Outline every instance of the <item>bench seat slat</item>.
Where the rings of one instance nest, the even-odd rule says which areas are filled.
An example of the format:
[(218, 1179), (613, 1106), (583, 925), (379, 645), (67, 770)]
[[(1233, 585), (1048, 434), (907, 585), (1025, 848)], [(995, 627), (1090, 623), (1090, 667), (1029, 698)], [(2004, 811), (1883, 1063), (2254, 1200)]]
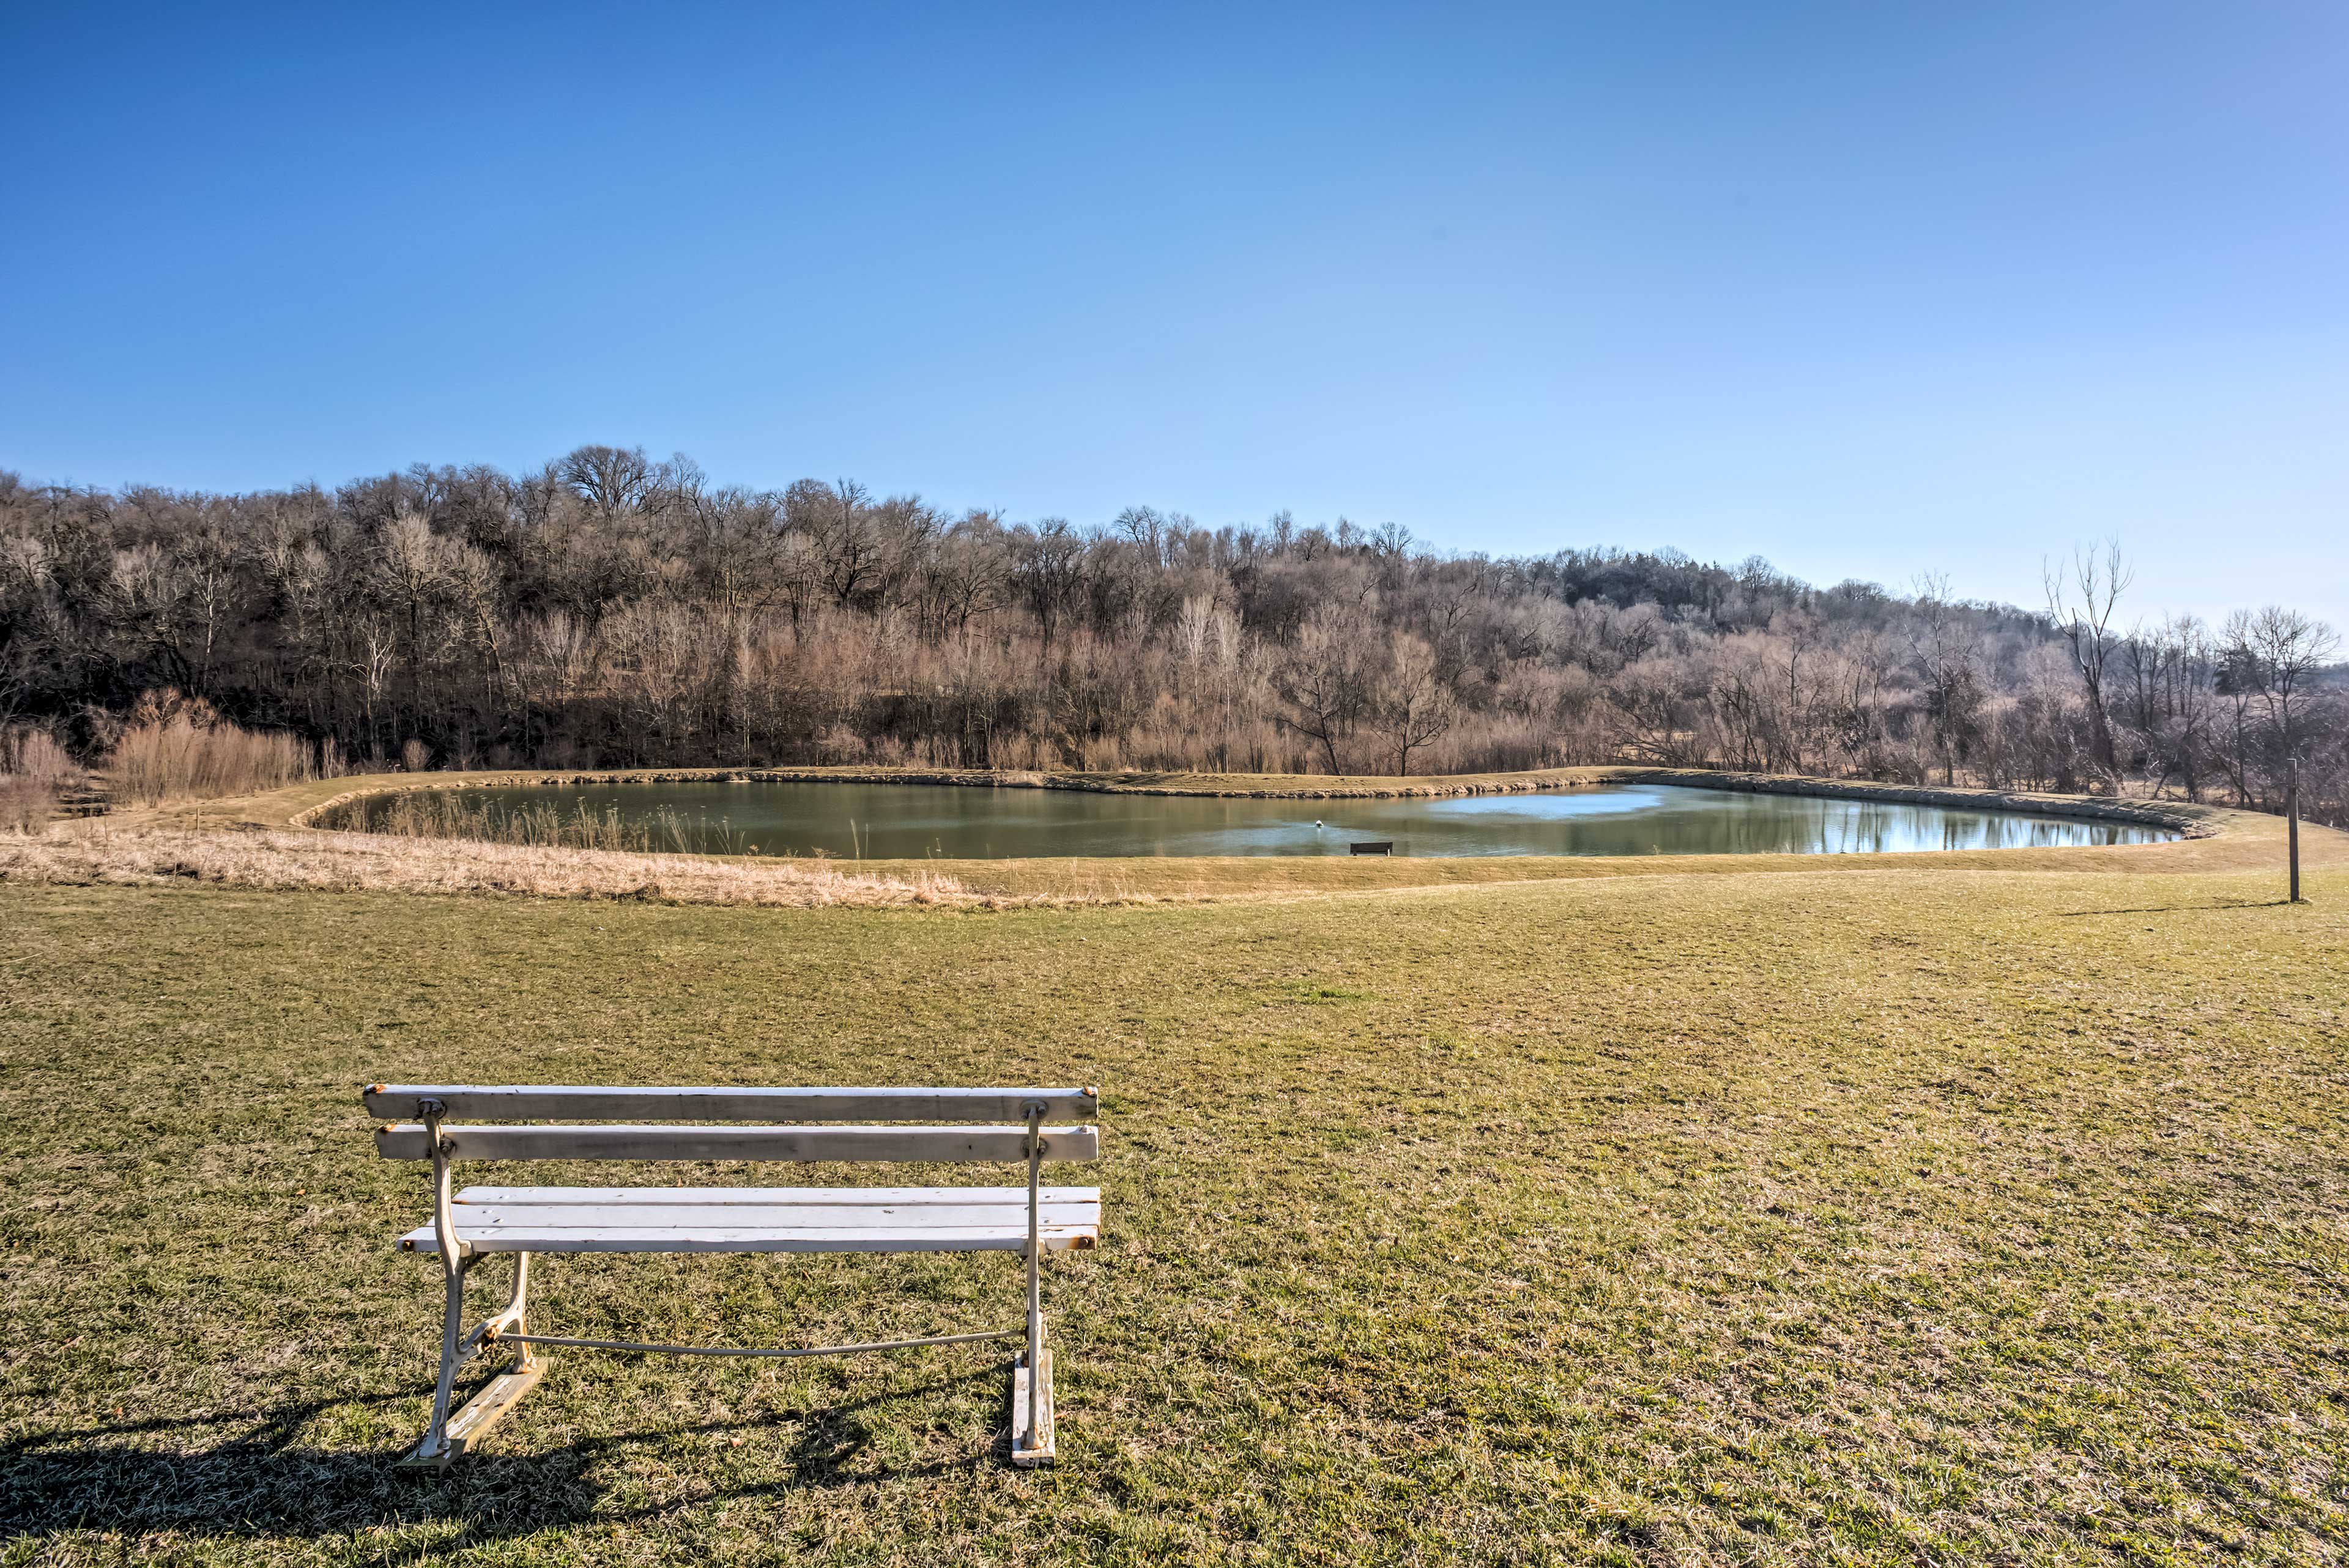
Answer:
[[(522, 1205), (635, 1204), (730, 1206), (810, 1203), (835, 1206), (864, 1205), (1015, 1206), (1024, 1212), (1028, 1196), (1025, 1187), (846, 1188), (667, 1187), (663, 1188), (502, 1187), (477, 1186), (458, 1191), (454, 1203)], [(1042, 1186), (1039, 1196), (1044, 1205), (1100, 1202), (1100, 1188)]]
[(380, 1119), (420, 1118), (419, 1101), (429, 1098), (442, 1101), (448, 1120), (551, 1120), (817, 1122), (1025, 1123), (1027, 1102), (1042, 1100), (1046, 1121), (1093, 1120), (1099, 1110), (1098, 1091), (1090, 1088), (951, 1087), (616, 1087), (554, 1085), (373, 1085), (362, 1096), (367, 1110)]
[[(490, 1226), (476, 1230), (459, 1222), (459, 1236), (481, 1252), (819, 1252), (1020, 1251), (1026, 1247), (1025, 1218), (1020, 1222), (970, 1226), (887, 1226), (863, 1230), (843, 1227), (810, 1228), (784, 1226)], [(1097, 1239), (1098, 1224), (1043, 1224), (1039, 1238), (1047, 1251), (1092, 1246)], [(427, 1224), (399, 1238), (402, 1251), (437, 1252), (435, 1231)]]
[[(463, 1205), (451, 1210), (460, 1235), (495, 1230), (623, 1227), (631, 1229), (676, 1228), (902, 1229), (920, 1230), (1024, 1225), (1026, 1210), (988, 1205), (958, 1207), (927, 1205), (869, 1206), (797, 1203), (760, 1206), (740, 1205), (644, 1204)], [(1040, 1218), (1042, 1224), (1096, 1225), (1100, 1205), (1096, 1202), (1040, 1203)]]
[[(632, 1126), (449, 1126), (440, 1127), (454, 1159), (766, 1160), (772, 1161), (1025, 1162), (1027, 1132), (1024, 1127)], [(1098, 1128), (1089, 1126), (1043, 1127), (1048, 1160), (1092, 1159), (1098, 1153)], [(432, 1157), (427, 1132), (422, 1125), (396, 1125), (377, 1129), (376, 1143), (382, 1158), (422, 1160)]]

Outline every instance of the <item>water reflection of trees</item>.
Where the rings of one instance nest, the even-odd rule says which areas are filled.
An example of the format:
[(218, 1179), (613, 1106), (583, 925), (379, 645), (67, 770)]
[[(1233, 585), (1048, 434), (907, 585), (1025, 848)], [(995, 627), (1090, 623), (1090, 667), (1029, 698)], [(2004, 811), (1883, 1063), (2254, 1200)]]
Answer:
[(691, 782), (404, 794), (354, 805), (347, 824), (396, 833), (719, 853), (888, 858), (1091, 856), (1344, 855), (1354, 840), (1392, 840), (1399, 855), (1861, 854), (2100, 844), (2160, 837), (2159, 832), (2119, 825), (1850, 799), (1640, 785), (1604, 792), (1443, 799), (1263, 800), (840, 783), (715, 784)]

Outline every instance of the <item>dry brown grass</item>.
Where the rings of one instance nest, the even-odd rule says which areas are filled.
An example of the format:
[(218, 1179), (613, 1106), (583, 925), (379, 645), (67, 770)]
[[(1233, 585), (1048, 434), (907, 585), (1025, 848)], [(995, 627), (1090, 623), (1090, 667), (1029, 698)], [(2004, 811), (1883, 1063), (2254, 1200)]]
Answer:
[(0, 730), (0, 832), (33, 833), (41, 829), (53, 815), (59, 794), (80, 781), (83, 773), (61, 745), (44, 731), (20, 727)]
[(709, 853), (708, 844), (741, 839), (744, 836), (716, 831), (666, 805), (655, 807), (645, 821), (625, 818), (616, 805), (607, 805), (599, 814), (580, 801), (566, 814), (559, 802), (545, 799), (518, 803), (471, 800), (460, 791), (424, 789), (392, 794), (378, 803), (361, 798), (319, 813), (303, 826), (364, 832), (381, 836), (460, 839), (492, 843), (642, 852)]
[(975, 892), (955, 879), (931, 874), (853, 875), (808, 862), (735, 862), (707, 857), (381, 836), (347, 832), (150, 826), (125, 828), (89, 825), (0, 841), (0, 882), (152, 885), (188, 881), (269, 889), (513, 895), (571, 899), (628, 898), (689, 904), (780, 907), (997, 906), (1037, 901)]
[(29, 833), (40, 831), (51, 818), (56, 807), (56, 793), (36, 781), (10, 774), (0, 774), (0, 833)]
[(202, 726), (181, 714), (125, 729), (107, 758), (109, 788), (119, 800), (150, 805), (175, 799), (202, 799), (249, 794), (309, 780), (316, 771), (307, 744), (291, 733), (249, 732), (226, 722)]
[(45, 731), (26, 727), (0, 730), (0, 772), (61, 788), (78, 781), (83, 773), (62, 745)]

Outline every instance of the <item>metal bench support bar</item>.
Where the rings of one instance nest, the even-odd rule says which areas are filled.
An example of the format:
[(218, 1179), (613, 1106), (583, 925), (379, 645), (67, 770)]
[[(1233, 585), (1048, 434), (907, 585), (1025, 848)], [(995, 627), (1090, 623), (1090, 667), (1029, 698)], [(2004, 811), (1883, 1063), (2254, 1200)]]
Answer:
[(1038, 1373), (1044, 1349), (1040, 1294), (1040, 1179), (1043, 1144), (1040, 1123), (1046, 1107), (1041, 1101), (1030, 1101), (1026, 1107), (1028, 1147), (1028, 1206), (1026, 1353), (1021, 1364), (1029, 1372), (1024, 1386), (1015, 1375), (1013, 1395), (1016, 1405), (1024, 1397), (1026, 1408), (1015, 1417), (1011, 1457), (1016, 1467), (1032, 1468), (1051, 1462), (1057, 1453), (1046, 1436), (1051, 1430), (1043, 1413), (1047, 1394), (1044, 1379)]
[(1024, 1328), (1014, 1328), (941, 1336), (830, 1346), (793, 1348), (749, 1348), (693, 1346), (522, 1334), (495, 1335), (498, 1342), (628, 1352), (730, 1357), (760, 1357), (775, 1358), (880, 1352), (927, 1346), (976, 1343), (1022, 1336)]

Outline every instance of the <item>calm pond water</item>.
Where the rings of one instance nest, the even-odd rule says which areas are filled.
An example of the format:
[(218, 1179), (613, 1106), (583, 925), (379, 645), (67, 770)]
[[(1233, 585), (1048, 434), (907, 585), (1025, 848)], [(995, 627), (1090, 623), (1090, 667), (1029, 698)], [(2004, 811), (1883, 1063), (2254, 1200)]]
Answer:
[(691, 846), (712, 852), (824, 853), (842, 858), (1346, 855), (1350, 842), (1391, 839), (1397, 856), (1476, 856), (1894, 852), (2145, 843), (2175, 836), (2158, 828), (2016, 814), (1641, 784), (1556, 793), (1409, 799), (1267, 800), (1102, 794), (1065, 790), (823, 783), (670, 783), (464, 790), (462, 799), (497, 808), (553, 804), (567, 815), (580, 805), (599, 815), (615, 807), (625, 820), (647, 821), (665, 807), (688, 826)]

